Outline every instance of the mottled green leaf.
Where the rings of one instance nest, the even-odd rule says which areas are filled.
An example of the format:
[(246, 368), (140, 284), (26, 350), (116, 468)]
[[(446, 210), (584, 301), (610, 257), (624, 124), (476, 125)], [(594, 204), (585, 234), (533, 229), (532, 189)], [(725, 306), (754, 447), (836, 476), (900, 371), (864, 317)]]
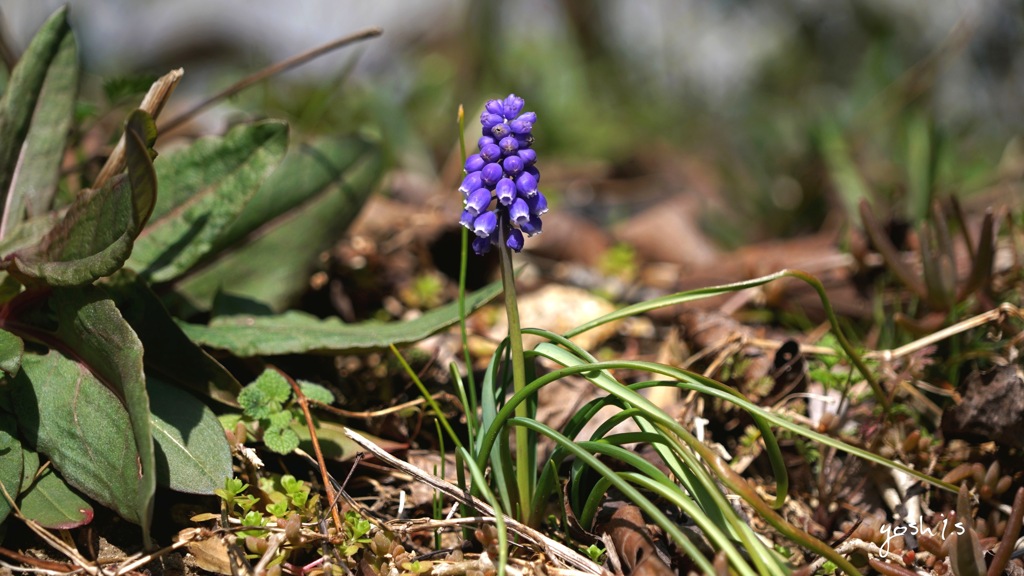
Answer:
[[(335, 318), (321, 319), (303, 312), (291, 311), (275, 316), (233, 316), (217, 317), (207, 326), (181, 323), (185, 333), (195, 342), (210, 347), (228, 350), (239, 356), (276, 355), (306, 353), (337, 353), (384, 348), (392, 344), (399, 345), (419, 341), (458, 322), (458, 302), (454, 302), (427, 312), (412, 321), (374, 322), (346, 324)], [(496, 282), (466, 296), (466, 312), (477, 309), (502, 291), (500, 282)]]
[(73, 33), (63, 33), (56, 51), (48, 64), (45, 77), (31, 116), (31, 124), (25, 138), (15, 174), (15, 179), (11, 182), (9, 195), (0, 230), (0, 237), (5, 236), (6, 231), (26, 217), (35, 217), (46, 213), (50, 208), (61, 174), (60, 168), (72, 122), (75, 101), (78, 89), (79, 70), (76, 43)]
[(279, 168), (263, 185), (215, 248), (216, 257), (178, 282), (177, 289), (198, 309), (208, 310), (215, 296), (221, 291), (267, 304), (277, 311), (285, 309), (308, 285), (308, 277), (316, 267), (319, 254), (330, 247), (348, 227), (372, 192), (381, 173), (381, 154), (376, 144), (354, 137), (336, 137), (294, 146)]
[(77, 198), (61, 219), (38, 243), (6, 257), (4, 262), (11, 274), (26, 284), (41, 282), (53, 286), (68, 286), (88, 284), (121, 268), (131, 252), (134, 239), (145, 224), (156, 197), (156, 180), (149, 161), (149, 148), (143, 138), (148, 138), (149, 128), (141, 127), (148, 134), (139, 136), (135, 131), (141, 124), (153, 123), (144, 112), (136, 111), (130, 117), (125, 139), (128, 173), (114, 178), (97, 190), (86, 190)]
[(157, 376), (163, 381), (231, 406), (238, 406), (236, 398), (241, 390), (241, 385), (224, 367), (188, 339), (164, 307), (159, 299), (138, 276), (127, 270), (122, 270), (107, 280), (102, 286), (113, 297), (121, 313), (141, 340), (145, 351), (144, 360), (148, 374)]
[(140, 525), (149, 513), (139, 508), (139, 493), (144, 490), (140, 476), (140, 460), (128, 414), (119, 398), (84, 366), (53, 350), (44, 355), (28, 354), (24, 357), (22, 370), (15, 380), (12, 393), (22, 437), (37, 450), (48, 457), (69, 483), (98, 502), (113, 509), (123, 517)]
[[(21, 489), (23, 474), (23, 449), (17, 434), (17, 423), (11, 415), (2, 412), (0, 416), (0, 482), (11, 497), (16, 498)], [(12, 512), (10, 506), (6, 498), (0, 492), (0, 523)]]
[[(28, 307), (39, 297), (29, 292), (20, 296), (27, 304), (16, 301), (11, 305), (22, 310), (23, 320), (37, 326), (33, 331), (35, 338), (73, 358), (54, 351), (44, 356), (26, 355), (13, 392), (16, 410), (23, 433), (38, 450), (50, 458), (66, 480), (84, 493), (115, 510), (127, 519), (142, 525), (147, 542), (155, 484), (154, 452), (148, 398), (145, 385), (142, 344), (106, 293), (98, 287), (54, 288), (46, 302), (50, 309)], [(98, 460), (100, 450), (116, 455), (114, 461)], [(33, 360), (33, 371), (28, 371), (28, 358)]]
[(154, 378), (148, 378), (148, 387), (151, 403), (153, 432), (156, 449), (156, 461), (157, 477), (159, 484), (181, 492), (200, 494), (213, 494), (214, 490), (223, 487), (225, 478), (232, 477), (231, 452), (222, 427), (214, 414), (206, 405), (190, 394)]
[(19, 369), (22, 355), (24, 351), (24, 343), (19, 337), (4, 330), (0, 330), (0, 372), (3, 380), (9, 379), (16, 375)]
[(92, 521), (94, 514), (92, 506), (50, 469), (46, 469), (35, 481), (21, 497), (19, 507), (24, 516), (46, 528), (55, 529), (69, 529), (85, 525)]
[(228, 227), (234, 222), (271, 170), (279, 163), (285, 152), (288, 132), (287, 125), (280, 122), (269, 121), (235, 127), (222, 137), (205, 137), (186, 148), (163, 156), (155, 164), (157, 178), (161, 185), (161, 194), (156, 200), (151, 223), (142, 231), (127, 265), (152, 282), (164, 282), (178, 277), (206, 256)]
[[(26, 140), (31, 130), (45, 131), (52, 127), (42, 126), (44, 119), (36, 116), (39, 99), (45, 88), (47, 96), (43, 107), (46, 115), (59, 114), (57, 110), (62, 104), (53, 99), (74, 98), (74, 91), (69, 96), (55, 93), (64, 79), (57, 77), (59, 73), (76, 75), (77, 65), (72, 71), (66, 68), (75, 57), (74, 39), (67, 18), (67, 10), (65, 6), (55, 12), (43, 25), (32, 40), (13, 71), (0, 103), (0, 205), (6, 206), (11, 202), (21, 206), (5, 215), (0, 237), (23, 217), (25, 198), (10, 198), (11, 194), (25, 194), (25, 189), (14, 190), (16, 168), (20, 162), (35, 162), (22, 153), (27, 151)], [(46, 136), (64, 139), (67, 131), (59, 133), (54, 132)], [(50, 162), (52, 158), (38, 158), (42, 164)], [(53, 131), (60, 130), (60, 124), (52, 126)], [(34, 128), (35, 121), (41, 124)], [(33, 171), (42, 169), (33, 166)], [(32, 146), (39, 146), (38, 140)]]

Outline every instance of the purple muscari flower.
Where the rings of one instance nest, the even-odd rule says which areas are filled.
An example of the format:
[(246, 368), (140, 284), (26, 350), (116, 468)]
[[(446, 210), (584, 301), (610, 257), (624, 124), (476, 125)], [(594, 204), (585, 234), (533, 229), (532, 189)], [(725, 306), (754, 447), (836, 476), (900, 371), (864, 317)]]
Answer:
[(488, 101), (485, 106), (485, 111), (492, 114), (501, 115), (504, 113), (504, 108), (503, 101), (499, 99), (494, 99)]
[(532, 129), (532, 123), (524, 120), (517, 119), (508, 124), (515, 135), (522, 135), (529, 134)]
[(483, 255), (499, 244), (498, 239), (503, 235), (506, 247), (518, 252), (524, 247), (525, 237), (540, 233), (542, 225), (540, 216), (548, 211), (547, 199), (538, 189), (540, 174), (535, 165), (538, 156), (533, 149), (534, 139), (532, 131), (538, 116), (533, 112), (523, 112), (524, 99), (510, 93), (506, 98), (489, 100), (480, 116), (482, 135), (477, 141), (478, 152), (467, 158), (464, 166), (467, 174), (459, 188), (464, 198), (464, 208), (459, 223), (474, 232), (472, 246), (475, 253)]
[(515, 153), (519, 147), (519, 143), (515, 137), (509, 136), (500, 140), (499, 143), (503, 156), (509, 156)]
[(529, 197), (537, 194), (537, 180), (529, 171), (525, 171), (515, 178), (516, 187), (520, 194), (525, 197)]
[(539, 190), (536, 195), (526, 198), (526, 202), (529, 207), (530, 214), (540, 216), (548, 211), (548, 206), (546, 198)]
[(467, 173), (477, 172), (481, 170), (487, 161), (479, 153), (471, 155), (467, 159), (464, 168)]
[(480, 147), (480, 151), (479, 156), (485, 160), (485, 162), (497, 162), (502, 156), (502, 149), (499, 145), (491, 143)]
[(522, 232), (518, 229), (512, 228), (509, 234), (506, 243), (507, 246), (517, 253), (521, 251), (524, 245), (524, 237)]
[(531, 237), (537, 234), (540, 234), (542, 230), (542, 223), (539, 216), (534, 215), (530, 217), (529, 222), (525, 224), (520, 225), (521, 230)]
[(473, 230), (478, 237), (489, 237), (496, 230), (498, 222), (497, 216), (494, 211), (487, 211), (482, 213), (474, 219)]
[(530, 210), (526, 201), (522, 198), (517, 198), (511, 205), (509, 208), (509, 217), (514, 224), (521, 226), (525, 223), (528, 223), (530, 219)]
[(491, 188), (504, 176), (504, 172), (501, 166), (496, 162), (485, 165), (481, 172), (481, 176), (484, 186)]
[(475, 253), (481, 256), (485, 254), (490, 250), (492, 243), (490, 237), (475, 237), (472, 242), (472, 247)]
[(509, 206), (516, 199), (516, 187), (514, 181), (510, 178), (506, 177), (499, 180), (495, 187), (495, 192), (499, 203), (503, 206)]
[(476, 171), (470, 173), (465, 176), (463, 181), (459, 188), (459, 190), (463, 195), (465, 197), (474, 190), (482, 186), (482, 179), (481, 172)]
[(479, 188), (468, 195), (465, 206), (465, 210), (476, 216), (486, 210), (492, 199), (491, 191), (486, 188)]
[(525, 165), (520, 156), (514, 155), (505, 158), (502, 162), (502, 166), (506, 174), (513, 177), (518, 176), (524, 169)]
[(511, 94), (504, 99), (503, 106), (503, 113), (504, 117), (510, 120), (516, 118), (520, 113), (524, 105), (524, 99)]

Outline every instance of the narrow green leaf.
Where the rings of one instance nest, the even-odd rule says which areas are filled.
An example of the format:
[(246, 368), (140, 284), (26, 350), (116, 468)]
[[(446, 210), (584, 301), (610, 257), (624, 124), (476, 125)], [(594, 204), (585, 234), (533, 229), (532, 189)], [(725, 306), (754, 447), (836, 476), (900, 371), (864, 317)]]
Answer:
[[(55, 60), (63, 62), (67, 59), (67, 39), (73, 36), (67, 20), (67, 8), (63, 7), (57, 11), (44, 23), (31, 42), (11, 75), (0, 104), (0, 205), (7, 205), (17, 165), (24, 149), (25, 140), (30, 130), (39, 97), (47, 81), (49, 71)], [(3, 219), (6, 224), (12, 225), (21, 219), (21, 214), (13, 214)]]
[(85, 525), (92, 521), (94, 514), (92, 506), (69, 486), (51, 469), (47, 469), (21, 497), (19, 507), (24, 516), (48, 529), (69, 529)]
[[(18, 439), (17, 428), (17, 423), (11, 415), (2, 412), (0, 416), (0, 480), (7, 492), (12, 498), (16, 498), (21, 489), (23, 477), (23, 448)], [(0, 492), (0, 523), (12, 512), (10, 506), (6, 498)]]
[(278, 169), (264, 184), (215, 248), (216, 257), (181, 280), (176, 287), (196, 309), (209, 309), (216, 295), (223, 290), (234, 296), (263, 302), (278, 311), (283, 310), (307, 288), (309, 276), (317, 266), (319, 254), (330, 247), (348, 227), (374, 189), (381, 174), (382, 158), (376, 144), (354, 137), (340, 137), (294, 146)]
[(180, 492), (199, 494), (213, 494), (215, 490), (223, 487), (225, 479), (232, 476), (231, 452), (222, 427), (214, 414), (207, 406), (192, 395), (155, 378), (148, 378), (147, 387), (151, 401), (153, 434), (155, 443), (157, 480), (159, 484)]
[(98, 190), (88, 190), (82, 193), (69, 208), (63, 217), (38, 243), (6, 257), (4, 262), (10, 273), (25, 284), (42, 283), (52, 286), (71, 286), (88, 284), (121, 268), (131, 252), (133, 242), (144, 224), (156, 197), (156, 179), (148, 161), (149, 150), (144, 141), (133, 130), (141, 121), (138, 116), (143, 113), (138, 111), (131, 116), (133, 120), (126, 137), (126, 153), (128, 157), (128, 174), (115, 177)]
[[(302, 353), (335, 353), (384, 348), (390, 345), (400, 345), (419, 341), (458, 322), (458, 302), (453, 302), (425, 313), (417, 319), (402, 322), (345, 324), (336, 318), (321, 319), (303, 312), (291, 311), (275, 316), (235, 316), (215, 318), (209, 326), (180, 323), (186, 334), (197, 344), (228, 350), (239, 356), (276, 355)], [(501, 282), (496, 282), (466, 296), (466, 311), (475, 310), (501, 293)]]
[(37, 217), (49, 211), (60, 177), (60, 167), (73, 118), (74, 105), (78, 89), (79, 71), (76, 42), (73, 34), (68, 33), (63, 36), (49, 65), (32, 115), (31, 124), (24, 141), (14, 179), (11, 183), (7, 206), (0, 229), (5, 232), (26, 217)]
[(145, 353), (144, 358), (147, 374), (159, 377), (163, 381), (231, 406), (238, 406), (237, 399), (242, 387), (231, 373), (189, 339), (166, 310), (160, 300), (138, 276), (127, 270), (122, 270), (107, 280), (102, 286), (113, 297), (121, 313), (142, 342)]
[(155, 165), (157, 179), (163, 185), (153, 210), (151, 223), (143, 230), (137, 241), (128, 265), (152, 282), (164, 282), (178, 277), (206, 256), (254, 195), (269, 172), (279, 163), (285, 152), (288, 132), (287, 125), (280, 122), (269, 121), (235, 127), (222, 137), (201, 138), (187, 148), (162, 157)]
[(55, 351), (43, 355), (29, 354), (25, 356), (22, 369), (15, 381), (12, 392), (21, 434), (28, 444), (49, 458), (67, 481), (89, 497), (115, 511), (127, 520), (140, 524), (146, 519), (147, 512), (140, 509), (138, 495), (143, 488), (139, 473), (139, 457), (127, 412), (117, 396), (94, 376), (87, 368)]

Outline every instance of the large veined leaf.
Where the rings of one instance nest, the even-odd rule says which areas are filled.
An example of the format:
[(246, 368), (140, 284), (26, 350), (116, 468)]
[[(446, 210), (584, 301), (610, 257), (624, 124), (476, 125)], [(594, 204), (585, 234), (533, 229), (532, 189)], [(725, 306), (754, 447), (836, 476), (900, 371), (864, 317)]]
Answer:
[(34, 337), (56, 350), (44, 355), (26, 355), (12, 391), (14, 406), (23, 434), (42, 453), (49, 457), (65, 479), (79, 490), (142, 526), (147, 541), (156, 481), (153, 443), (148, 397), (145, 385), (142, 344), (106, 293), (98, 287), (54, 288), (45, 301), (49, 309), (37, 305), (38, 296), (28, 291), (10, 304), (22, 316), (17, 328), (31, 331)]
[(104, 283), (103, 287), (114, 299), (121, 313), (141, 340), (145, 351), (144, 360), (148, 375), (159, 377), (163, 381), (231, 406), (237, 406), (236, 399), (242, 388), (232, 374), (189, 339), (175, 322), (159, 299), (137, 275), (127, 270), (122, 270)]
[[(0, 413), (0, 482), (11, 498), (16, 498), (20, 491), (23, 477), (23, 448), (18, 439), (16, 422), (10, 414)], [(10, 506), (6, 498), (0, 492), (0, 523), (12, 512)]]
[(178, 277), (206, 256), (225, 231), (236, 219), (270, 172), (280, 161), (286, 150), (288, 129), (286, 124), (274, 121), (236, 126), (222, 137), (202, 137), (187, 148), (161, 157), (155, 165), (162, 192), (156, 202), (151, 223), (141, 232), (127, 265), (152, 282), (164, 282)]
[(69, 486), (51, 469), (46, 469), (28, 488), (19, 501), (19, 508), (24, 516), (46, 528), (55, 529), (69, 529), (84, 525), (92, 521), (94, 514), (92, 506)]
[(49, 209), (60, 178), (60, 167), (73, 117), (74, 105), (77, 93), (79, 72), (76, 41), (73, 34), (66, 32), (66, 22), (60, 22), (66, 15), (66, 11), (60, 11), (52, 25), (61, 27), (60, 41), (46, 66), (46, 72), (31, 118), (31, 124), (25, 137), (16, 170), (8, 192), (7, 204), (0, 229), (5, 232), (26, 216), (33, 217), (46, 213)]
[[(12, 191), (19, 162), (32, 174), (29, 179), (39, 178), (35, 172), (53, 160), (51, 147), (57, 145), (52, 142), (42, 145), (47, 138), (59, 138), (62, 143), (67, 131), (60, 132), (62, 119), (52, 126), (42, 125), (55, 119), (50, 116), (60, 116), (60, 108), (67, 105), (66, 98), (74, 99), (74, 90), (68, 95), (56, 94), (67, 79), (58, 76), (69, 75), (74, 83), (77, 70), (74, 39), (67, 20), (66, 6), (54, 13), (38, 31), (13, 71), (0, 104), (0, 205), (14, 204), (16, 209), (7, 211), (0, 226), (0, 237), (23, 217), (26, 199), (22, 196), (11, 198), (12, 193), (22, 195), (28, 191), (23, 187)], [(37, 158), (27, 158), (29, 151), (43, 154)], [(32, 142), (25, 142), (31, 130), (33, 134)], [(46, 185), (45, 178), (37, 183)], [(55, 164), (52, 173), (58, 172)]]
[(151, 138), (155, 137), (152, 119), (144, 112), (137, 110), (129, 118), (125, 137), (128, 173), (112, 179), (100, 189), (85, 191), (76, 199), (55, 226), (36, 244), (6, 256), (3, 263), (11, 274), (26, 284), (42, 283), (54, 286), (71, 286), (88, 284), (121, 268), (131, 252), (133, 243), (151, 213), (156, 197), (156, 181), (151, 162)]
[(49, 457), (68, 482), (93, 499), (111, 508), (130, 521), (141, 524), (147, 513), (140, 509), (138, 495), (140, 490), (139, 457), (127, 412), (119, 398), (84, 366), (54, 351), (44, 355), (29, 354), (25, 356), (22, 369), (15, 381), (12, 392), (22, 436), (38, 451)]
[[(320, 319), (304, 312), (290, 311), (279, 315), (265, 316), (238, 315), (216, 317), (208, 326), (180, 323), (185, 332), (193, 341), (206, 346), (228, 350), (239, 356), (275, 355), (303, 353), (337, 353), (382, 348), (415, 342), (455, 324), (459, 320), (458, 302), (454, 302), (427, 312), (415, 320), (390, 322), (367, 322), (356, 324), (345, 324), (336, 318)], [(477, 309), (501, 292), (501, 282), (495, 282), (466, 296), (466, 312)]]
[(216, 294), (220, 292), (261, 302), (278, 311), (285, 309), (308, 285), (308, 277), (317, 265), (319, 254), (334, 244), (357, 215), (379, 179), (382, 165), (381, 154), (376, 144), (358, 137), (331, 137), (294, 146), (274, 174), (265, 182), (215, 248), (215, 257), (177, 283), (178, 292), (186, 297), (195, 308), (209, 309)]
[(217, 418), (206, 405), (190, 394), (154, 378), (148, 378), (148, 389), (151, 401), (153, 434), (156, 447), (157, 478), (160, 485), (182, 492), (200, 494), (213, 494), (215, 490), (223, 487), (225, 479), (232, 476), (232, 464), (230, 448), (225, 437), (224, 430)]

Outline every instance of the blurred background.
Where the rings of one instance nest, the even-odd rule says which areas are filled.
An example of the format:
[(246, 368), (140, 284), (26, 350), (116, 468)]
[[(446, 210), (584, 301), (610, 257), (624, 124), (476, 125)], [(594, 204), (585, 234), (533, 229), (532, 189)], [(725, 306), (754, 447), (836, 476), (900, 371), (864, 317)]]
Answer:
[[(193, 130), (216, 132), (238, 115), (285, 117), (302, 134), (360, 130), (381, 136), (394, 175), (453, 188), (458, 179), (456, 109), (464, 102), (470, 127), (486, 99), (517, 92), (540, 117), (536, 130), (545, 190), (557, 208), (596, 228), (601, 249), (628, 244), (627, 254), (688, 264), (710, 261), (715, 250), (842, 227), (861, 196), (912, 222), (924, 216), (930, 198), (940, 195), (984, 196), (1019, 180), (1023, 163), (1019, 140), (1024, 117), (1024, 5), (1020, 1), (894, 0), (833, 1), (654, 0), (473, 2), (463, 0), (346, 2), (314, 0), (300, 2), (80, 0), (72, 3), (71, 14), (92, 88), (141, 85), (179, 65), (186, 73), (175, 99), (182, 108), (268, 64), (370, 26), (383, 27), (383, 36), (329, 55), (247, 91), (203, 116)], [(0, 9), (7, 51), (18, 54), (41, 22), (60, 4), (55, 0), (5, 0)], [(675, 219), (633, 222), (644, 210), (676, 213)], [(644, 230), (670, 235), (668, 240), (644, 238)], [(393, 177), (384, 194), (402, 193)]]

